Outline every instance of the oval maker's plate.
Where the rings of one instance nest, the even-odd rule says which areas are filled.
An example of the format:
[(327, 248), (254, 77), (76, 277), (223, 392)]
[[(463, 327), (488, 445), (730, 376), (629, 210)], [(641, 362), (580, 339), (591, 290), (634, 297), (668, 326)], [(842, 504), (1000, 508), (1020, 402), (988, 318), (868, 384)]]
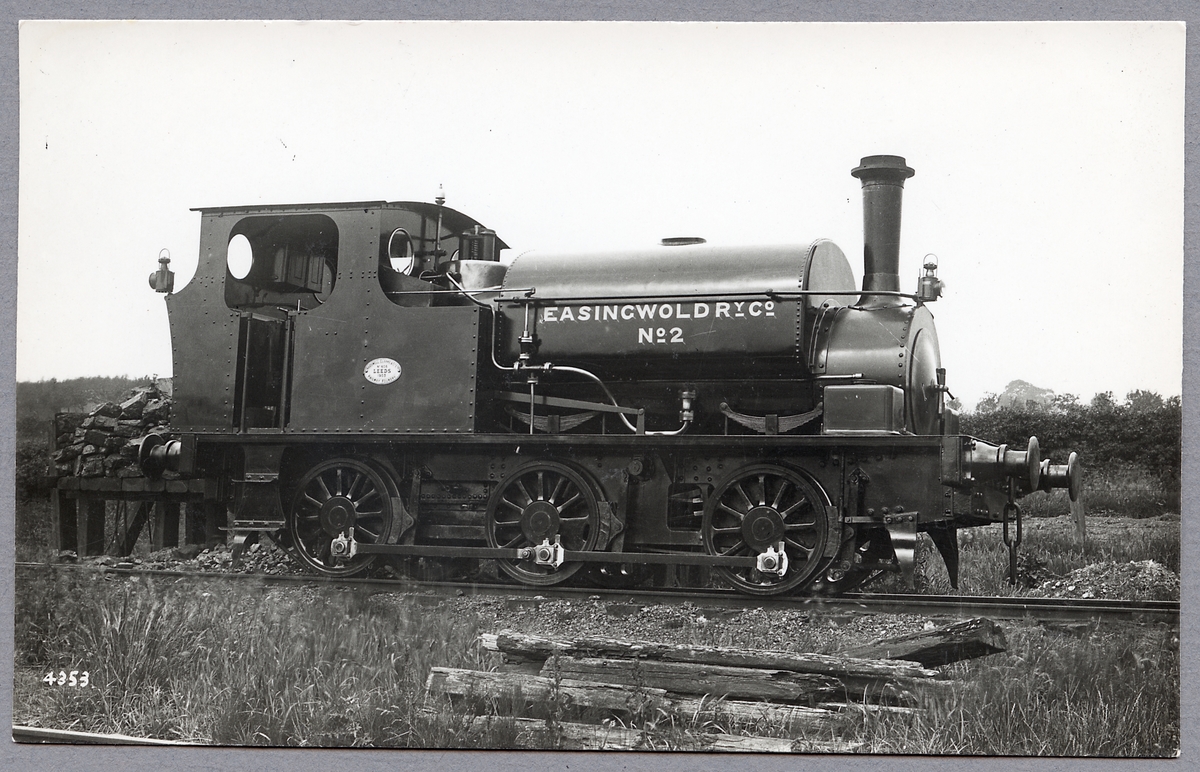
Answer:
[(376, 384), (388, 384), (397, 380), (401, 374), (401, 365), (391, 358), (378, 358), (368, 362), (364, 369), (364, 377), (370, 382)]

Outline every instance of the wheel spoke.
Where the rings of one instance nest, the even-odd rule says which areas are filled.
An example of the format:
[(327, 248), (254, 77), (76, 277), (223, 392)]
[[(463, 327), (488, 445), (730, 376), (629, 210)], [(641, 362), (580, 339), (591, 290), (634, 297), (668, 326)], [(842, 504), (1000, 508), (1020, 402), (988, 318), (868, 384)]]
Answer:
[(791, 484), (791, 482), (785, 479), (781, 479), (781, 483), (771, 506), (774, 510), (778, 511), (785, 492)]
[(333, 495), (330, 491), (321, 475), (317, 475), (314, 479), (318, 484), (321, 490), (324, 495), (324, 499), (322, 499), (322, 503), (329, 500)]
[(346, 495), (347, 498), (354, 500), (354, 495), (361, 483), (366, 479), (365, 475), (356, 472), (356, 475), (352, 481)]
[(544, 478), (545, 474), (541, 469), (536, 474), (537, 483), (538, 501), (545, 501), (545, 482)]
[(561, 513), (565, 511), (566, 509), (577, 501), (582, 499), (583, 497), (581, 492), (576, 492), (574, 496), (573, 496), (556, 509)]
[(501, 547), (506, 549), (513, 548), (521, 542), (524, 538), (523, 534), (518, 533), (518, 535), (509, 541), (501, 545)]
[(557, 498), (567, 483), (567, 478), (560, 476), (557, 481), (552, 492), (547, 500), (550, 504), (554, 505)]
[(307, 491), (303, 493), (303, 501), (309, 502), (319, 510), (322, 504), (322, 502), (311, 496)]
[(817, 523), (815, 521), (811, 522), (807, 522), (794, 524), (787, 524), (784, 526), (786, 531), (801, 530), (811, 530), (817, 527)]
[(379, 492), (376, 488), (373, 487), (368, 491), (358, 500), (352, 502), (355, 506), (356, 510), (366, 502), (370, 501), (373, 499), (380, 499)]
[(747, 511), (753, 508), (754, 504), (746, 493), (743, 487), (743, 481), (739, 481), (732, 487), (741, 497), (745, 501)]
[(789, 515), (808, 502), (807, 497), (801, 495), (798, 500), (787, 508), (786, 510), (780, 511), (781, 517), (785, 518)]
[(747, 543), (740, 538), (734, 545), (727, 549), (719, 552), (718, 554), (722, 556), (731, 556), (743, 549), (748, 549)]
[(789, 538), (785, 538), (785, 544), (794, 548), (802, 552), (806, 558), (812, 554), (814, 550), (814, 548), (806, 546)]
[(766, 504), (767, 487), (765, 474), (759, 474), (758, 478), (760, 489), (760, 497), (759, 506), (765, 506)]
[(528, 504), (532, 504), (535, 500), (530, 494), (525, 485), (523, 480), (516, 480), (516, 486), (526, 498)]
[(719, 507), (729, 513), (735, 516), (739, 522), (745, 519), (745, 513), (740, 512), (732, 508), (728, 505), (723, 502), (719, 502)]

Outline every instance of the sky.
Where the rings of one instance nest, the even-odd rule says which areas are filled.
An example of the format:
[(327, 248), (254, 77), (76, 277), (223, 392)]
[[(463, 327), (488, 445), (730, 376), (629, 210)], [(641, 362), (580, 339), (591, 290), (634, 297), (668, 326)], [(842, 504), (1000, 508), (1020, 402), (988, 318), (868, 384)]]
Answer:
[(1181, 393), (1182, 351), (1184, 28), (1176, 23), (763, 24), (442, 22), (146, 22), (23, 22), (20, 31), (20, 135), (17, 380), (100, 375), (170, 375), (171, 355), (165, 305), (146, 283), (165, 247), (180, 289), (196, 270), (200, 217), (191, 207), (360, 200), (432, 200), (442, 185), (449, 205), (496, 230), (514, 252), (621, 249), (651, 245), (665, 236), (698, 235), (715, 244), (797, 243), (828, 237), (840, 245), (862, 280), (861, 185), (849, 173), (866, 154), (902, 155), (917, 174), (905, 184), (900, 287), (912, 292), (926, 254), (936, 254), (947, 292), (933, 306), (950, 390), (967, 405), (1017, 379), (1087, 399), (1099, 391)]

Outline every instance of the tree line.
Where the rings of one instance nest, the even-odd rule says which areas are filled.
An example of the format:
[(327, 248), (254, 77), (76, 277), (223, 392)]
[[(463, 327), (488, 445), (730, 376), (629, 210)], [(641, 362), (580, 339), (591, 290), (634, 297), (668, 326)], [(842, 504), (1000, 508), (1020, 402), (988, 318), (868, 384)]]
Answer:
[(1099, 393), (1089, 403), (1083, 403), (1073, 394), (1056, 395), (1045, 404), (1030, 400), (1024, 405), (1002, 406), (998, 394), (988, 394), (977, 404), (975, 411), (961, 415), (962, 432), (993, 442), (1023, 447), (1031, 435), (1037, 435), (1044, 458), (1048, 455), (1061, 464), (1071, 450), (1077, 452), (1086, 469), (1098, 471), (1111, 471), (1122, 468), (1137, 468), (1156, 476), (1165, 483), (1178, 486), (1181, 468), (1182, 405), (1179, 396), (1163, 397), (1153, 391), (1132, 390), (1119, 403), (1110, 392)]

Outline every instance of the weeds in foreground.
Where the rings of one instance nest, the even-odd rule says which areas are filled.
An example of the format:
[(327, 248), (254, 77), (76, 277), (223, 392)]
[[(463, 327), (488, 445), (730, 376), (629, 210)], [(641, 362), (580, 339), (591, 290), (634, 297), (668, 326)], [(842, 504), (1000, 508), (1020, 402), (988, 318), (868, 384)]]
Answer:
[[(1178, 519), (1165, 516), (1154, 521), (1130, 521), (1121, 519), (1091, 518), (1087, 537), (1080, 541), (1068, 516), (1047, 518), (1027, 518), (1024, 524), (1024, 537), (1019, 549), (1022, 566), (1036, 568), (1036, 574), (1025, 569), (1016, 588), (1008, 583), (1009, 560), (1000, 524), (964, 529), (959, 532), (960, 571), (958, 592), (962, 594), (1004, 596), (1027, 594), (1029, 586), (1048, 578), (1064, 576), (1072, 571), (1094, 563), (1123, 563), (1152, 560), (1179, 574), (1181, 562), (1181, 546)], [(917, 592), (953, 593), (946, 568), (929, 538), (921, 533), (918, 542), (918, 558), (915, 580)], [(862, 589), (874, 592), (907, 592), (898, 575), (886, 574)]]
[(1177, 754), (1180, 740), (1179, 665), (1178, 635), (1174, 629), (1123, 627), (1110, 632), (1092, 631), (1081, 637), (1026, 625), (1009, 630), (1009, 652), (951, 666), (949, 675), (962, 681), (965, 686), (940, 704), (929, 702), (922, 712), (907, 715), (863, 714), (846, 738), (864, 742), (859, 752), (976, 755), (1036, 755), (1130, 757), (1168, 757)]
[(420, 711), (428, 669), (434, 665), (487, 668), (477, 642), (479, 627), (474, 617), (452, 616), (414, 604), (394, 606), (337, 590), (308, 593), (282, 593), (244, 584), (214, 584), (210, 590), (132, 582), (111, 585), (101, 578), (61, 576), (58, 580), (36, 579), (18, 582), (17, 662), (50, 670), (89, 670), (89, 688), (51, 688), (50, 699), (39, 703), (53, 725), (100, 732), (127, 733), (237, 745), (303, 745), (326, 746), (381, 745), (424, 746), (445, 739)]
[[(19, 723), (235, 745), (378, 746), (460, 748), (559, 747), (574, 708), (560, 695), (533, 717), (547, 719), (547, 731), (536, 731), (500, 714), (480, 719), (446, 697), (426, 697), (423, 684), (432, 665), (484, 669), (494, 662), (476, 643), (486, 621), (470, 613), (451, 614), (407, 600), (370, 598), (335, 589), (284, 593), (247, 584), (171, 585), (142, 581), (110, 582), (91, 574), (28, 578), (23, 573), (17, 584), (17, 656), (20, 667), (15, 692), (15, 718)], [(646, 694), (616, 721), (643, 734), (645, 749), (704, 749), (716, 733), (859, 742), (863, 752), (959, 754), (1170, 756), (1179, 746), (1179, 653), (1177, 632), (1170, 628), (1123, 626), (1070, 634), (1028, 625), (1009, 625), (1009, 652), (949, 668), (964, 686), (915, 714), (862, 713), (833, 728), (809, 729), (770, 719), (736, 721), (723, 713), (720, 699), (684, 715)], [(93, 678), (90, 688), (52, 687), (38, 681), (36, 672), (87, 669)], [(483, 713), (501, 714), (529, 708), (519, 693)]]

